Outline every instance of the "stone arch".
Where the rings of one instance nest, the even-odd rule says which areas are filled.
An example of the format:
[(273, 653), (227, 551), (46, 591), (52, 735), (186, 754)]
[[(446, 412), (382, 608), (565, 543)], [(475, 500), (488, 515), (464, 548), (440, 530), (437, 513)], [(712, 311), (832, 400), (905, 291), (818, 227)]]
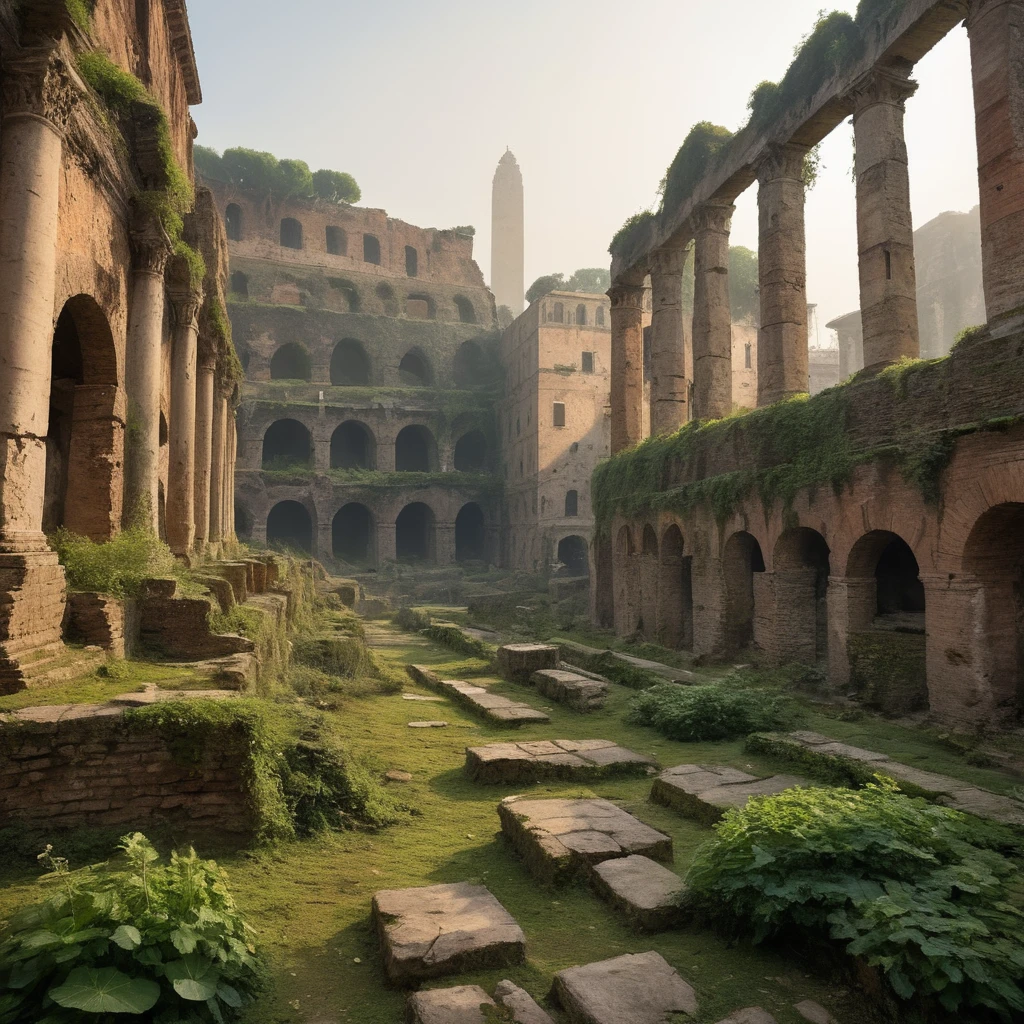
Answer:
[(587, 310), (586, 305), (581, 303), (576, 306), (576, 324), (579, 326), (587, 326)]
[(337, 255), (348, 255), (348, 246), (347, 233), (340, 227), (328, 225), (325, 229), (325, 240), (326, 250), (328, 254)]
[(560, 540), (557, 549), (557, 560), (564, 566), (557, 575), (573, 578), (587, 577), (590, 573), (587, 543), (584, 538), (578, 535), (571, 535)]
[(265, 432), (263, 440), (262, 469), (284, 469), (309, 468), (312, 464), (312, 441), (310, 432), (305, 425), (295, 419), (284, 419), (273, 422)]
[(660, 548), (659, 572), (657, 582), (657, 604), (658, 642), (669, 648), (692, 649), (693, 637), (692, 557), (684, 554), (684, 537), (679, 526), (673, 523), (663, 532)]
[(432, 562), (436, 557), (436, 520), (433, 510), (424, 502), (414, 502), (404, 507), (396, 519), (396, 558), (402, 562)]
[(566, 492), (564, 507), (564, 516), (568, 518), (579, 517), (579, 494), (577, 489), (571, 489)]
[(330, 449), (330, 469), (355, 469), (376, 470), (376, 441), (373, 433), (367, 425), (359, 421), (350, 420), (341, 424), (332, 434)]
[(395, 441), (395, 464), (396, 472), (436, 472), (438, 468), (438, 455), (436, 441), (431, 431), (425, 426), (417, 424), (407, 426), (400, 431)]
[(300, 344), (296, 342), (289, 342), (277, 348), (270, 361), (270, 374), (271, 380), (299, 380), (309, 382), (312, 377), (312, 364), (309, 352)]
[(405, 306), (405, 315), (410, 318), (419, 319), (436, 319), (436, 303), (433, 297), (425, 292), (407, 294)]
[(380, 265), (381, 261), (381, 247), (379, 239), (375, 236), (366, 232), (363, 236), (363, 258), (364, 262), (376, 265)]
[(484, 383), (482, 379), (484, 372), (484, 353), (480, 346), (477, 342), (471, 340), (462, 343), (456, 353), (453, 362), (453, 374), (455, 387), (459, 389), (469, 389)]
[(755, 641), (754, 628), (757, 599), (756, 593), (760, 588), (760, 582), (765, 572), (765, 564), (760, 544), (753, 535), (745, 531), (738, 531), (729, 537), (723, 550), (722, 566), (725, 588), (725, 605), (724, 640), (727, 651), (734, 652), (753, 646)]
[(455, 539), (456, 561), (486, 561), (486, 522), (484, 512), (477, 502), (466, 503), (460, 510), (455, 520)]
[(335, 559), (346, 562), (357, 567), (371, 567), (376, 565), (376, 525), (371, 510), (361, 503), (351, 502), (343, 506), (334, 517), (332, 524), (332, 552)]
[(48, 424), (45, 440), (46, 453), (43, 528), (48, 533), (62, 526), (77, 534), (99, 541), (110, 539), (119, 529), (122, 510), (121, 482), (125, 439), (125, 395), (119, 384), (118, 356), (112, 332), (104, 311), (92, 296), (81, 294), (67, 300), (56, 322), (51, 349), (51, 375)]
[(280, 243), (282, 247), (300, 250), (303, 248), (303, 230), (301, 222), (294, 218), (286, 217), (281, 220), (280, 227)]
[(638, 558), (632, 532), (628, 525), (624, 525), (618, 531), (615, 542), (614, 559), (615, 590), (614, 597), (615, 630), (621, 636), (630, 636), (638, 631), (642, 614), (639, 604)]
[(225, 215), (225, 226), (228, 241), (241, 241), (243, 237), (243, 215), (241, 207), (235, 203), (229, 203), (226, 208)]
[(459, 472), (483, 473), (487, 468), (488, 458), (488, 448), (485, 436), (481, 430), (475, 429), (462, 435), (457, 441), (454, 451), (454, 469)]
[(276, 503), (268, 514), (267, 525), (267, 545), (272, 548), (296, 551), (308, 555), (313, 555), (314, 522), (310, 511), (305, 504), (291, 499)]
[(767, 648), (780, 663), (791, 662), (813, 665), (828, 656), (828, 624), (827, 597), (830, 574), (830, 550), (823, 536), (809, 527), (794, 527), (783, 531), (774, 548), (772, 581), (775, 605), (771, 635), (761, 640), (761, 646)]
[(412, 348), (404, 355), (399, 366), (399, 375), (403, 385), (411, 387), (427, 387), (433, 384), (433, 376), (431, 366), (427, 356), (418, 348)]
[(460, 322), (474, 325), (477, 321), (477, 317), (474, 305), (466, 296), (456, 295), (454, 299)]
[(333, 386), (367, 386), (371, 383), (370, 360), (362, 343), (355, 339), (347, 338), (341, 340), (335, 347), (332, 353), (330, 367), (330, 381)]

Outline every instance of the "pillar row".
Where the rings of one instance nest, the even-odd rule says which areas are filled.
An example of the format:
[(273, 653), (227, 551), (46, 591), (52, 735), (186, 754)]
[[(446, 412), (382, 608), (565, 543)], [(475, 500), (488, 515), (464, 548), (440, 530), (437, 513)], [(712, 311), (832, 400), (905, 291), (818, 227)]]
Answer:
[(171, 298), (174, 320), (171, 357), (171, 391), (170, 422), (168, 426), (169, 461), (166, 503), (166, 531), (168, 544), (176, 554), (183, 555), (193, 550), (196, 533), (195, 493), (198, 319), (202, 298), (201, 292), (191, 291), (172, 293)]
[(652, 255), (651, 273), (652, 295), (650, 415), (650, 432), (654, 436), (674, 433), (691, 418), (690, 403), (693, 358), (690, 335), (682, 304), (682, 284), (689, 248), (667, 247), (656, 250)]
[(809, 368), (806, 285), (805, 194), (803, 171), (808, 148), (789, 143), (769, 146), (758, 166), (760, 329), (758, 347), (758, 406), (766, 406), (809, 390)]
[(729, 289), (729, 247), (731, 220), (735, 207), (731, 204), (708, 203), (698, 208), (693, 217), (695, 237), (695, 279), (693, 325), (694, 389), (694, 417), (703, 420), (721, 419), (732, 412), (732, 322)]
[(907, 63), (894, 68), (876, 68), (863, 77), (852, 90), (856, 152), (856, 189), (859, 268), (864, 367), (881, 367), (905, 357), (916, 358), (920, 355), (915, 261), (907, 150), (904, 131), (905, 102), (918, 88), (909, 78), (911, 66)]
[(611, 301), (611, 454), (633, 447), (642, 440), (643, 418), (643, 306), (644, 289), (642, 284), (615, 284), (608, 292)]

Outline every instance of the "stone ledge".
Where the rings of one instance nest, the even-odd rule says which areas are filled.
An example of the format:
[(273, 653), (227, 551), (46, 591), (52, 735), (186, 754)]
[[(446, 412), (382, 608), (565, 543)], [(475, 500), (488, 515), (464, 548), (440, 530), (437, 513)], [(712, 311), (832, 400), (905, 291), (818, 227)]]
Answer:
[(466, 749), (465, 773), (475, 781), (486, 784), (511, 784), (535, 782), (547, 779), (564, 779), (583, 780), (618, 775), (641, 775), (653, 772), (658, 766), (653, 759), (633, 752), (606, 740), (556, 740), (544, 741), (498, 743)]

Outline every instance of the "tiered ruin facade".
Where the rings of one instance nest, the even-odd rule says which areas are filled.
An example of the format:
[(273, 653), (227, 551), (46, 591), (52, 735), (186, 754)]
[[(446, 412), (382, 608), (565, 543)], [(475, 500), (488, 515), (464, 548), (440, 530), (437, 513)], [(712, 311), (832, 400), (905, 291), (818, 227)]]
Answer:
[[(183, 241), (206, 260), (205, 278), (175, 247), (159, 211), (171, 184), (167, 171), (173, 162), (191, 179), (194, 127), (188, 108), (202, 99), (183, 0), (134, 5), (100, 4), (88, 23), (76, 23), (64, 2), (41, 0), (30, 4), (0, 3), (0, 498), (0, 689), (23, 685), (60, 652), (65, 605), (65, 577), (46, 535), (61, 526), (97, 541), (109, 540), (129, 519), (163, 532), (178, 555), (218, 548), (233, 532), (234, 384), (230, 343), (219, 316), (226, 271), (222, 230), (208, 193), (200, 192), (184, 220)], [(99, 52), (148, 91), (150, 99), (114, 113), (88, 83), (79, 61)]]
[[(743, 131), (686, 197), (646, 225), (644, 238), (612, 266), (612, 449), (625, 454), (595, 481), (595, 495), (609, 511), (594, 550), (593, 614), (625, 636), (639, 631), (706, 656), (726, 656), (753, 644), (769, 661), (823, 664), (832, 688), (898, 711), (922, 709), (962, 726), (1006, 721), (1020, 715), (1024, 683), (1024, 401), (1019, 367), (1024, 341), (1024, 62), (1024, 4), (1017, 0), (910, 0), (866, 33), (864, 50), (850, 69), (827, 80), (812, 97), (768, 126)], [(987, 328), (960, 343), (944, 362), (904, 365), (921, 352), (904, 115), (917, 87), (910, 77), (915, 63), (965, 19), (971, 47), (979, 159), (980, 215)], [(808, 388), (803, 165), (808, 149), (852, 115), (856, 140), (857, 212), (865, 369), (850, 384), (807, 401), (803, 423), (816, 423), (821, 436), (795, 437), (785, 432)], [(706, 420), (724, 412), (729, 378), (727, 262), (729, 219), (735, 198), (756, 180), (760, 213), (760, 331), (758, 349), (758, 409), (738, 424), (719, 424), (684, 435), (687, 457), (664, 459), (650, 495), (620, 493), (646, 453), (627, 451), (642, 438), (642, 284), (649, 272), (654, 290), (652, 433), (669, 433), (687, 421), (680, 384), (688, 340), (675, 304), (686, 246), (695, 246), (697, 279), (692, 336), (695, 416)]]
[(240, 535), (260, 544), (285, 546), (349, 568), (375, 568), (387, 559), (448, 565), (459, 559), (496, 559), (500, 504), (493, 402), (495, 305), (473, 258), (473, 239), (465, 233), (418, 228), (373, 210), (314, 200), (278, 200), (212, 181), (218, 213), (227, 226), (231, 273), (229, 312), (247, 378), (243, 387), (236, 501)]

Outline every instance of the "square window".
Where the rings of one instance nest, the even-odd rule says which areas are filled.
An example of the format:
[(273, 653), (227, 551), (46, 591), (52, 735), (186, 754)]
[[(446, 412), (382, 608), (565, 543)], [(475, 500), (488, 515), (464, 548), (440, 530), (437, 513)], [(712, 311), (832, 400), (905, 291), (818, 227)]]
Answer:
[(582, 369), (582, 373), (594, 373), (594, 352), (583, 352), (581, 357)]
[(565, 427), (565, 404), (557, 402), (553, 404), (553, 425), (556, 427)]

